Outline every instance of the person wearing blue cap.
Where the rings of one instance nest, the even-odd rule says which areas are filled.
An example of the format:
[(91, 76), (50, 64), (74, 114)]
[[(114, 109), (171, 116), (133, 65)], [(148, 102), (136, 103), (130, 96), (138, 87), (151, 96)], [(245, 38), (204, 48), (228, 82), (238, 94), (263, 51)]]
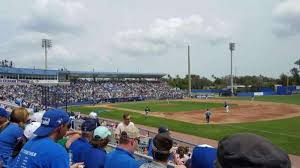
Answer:
[(81, 128), (82, 134), (81, 132), (81, 137), (76, 140), (70, 145), (69, 152), (72, 153), (72, 161), (73, 163), (80, 162), (83, 160), (82, 155), (83, 157), (83, 149), (91, 148), (92, 147), (90, 143), (89, 143), (93, 136), (93, 132), (96, 128), (97, 127), (97, 123), (95, 120), (91, 119), (87, 119), (82, 123)]
[(11, 158), (14, 149), (18, 141), (18, 139), (22, 137), (23, 135), (25, 123), (26, 123), (29, 117), (29, 115), (28, 111), (24, 108), (15, 108), (12, 112), (11, 114), (9, 123), (3, 129), (0, 135), (0, 160), (2, 160), (5, 167), (8, 163), (8, 162)]
[(106, 147), (110, 140), (111, 133), (108, 128), (103, 126), (99, 126), (94, 130), (93, 137), (90, 143), (91, 143), (92, 147), (85, 150), (83, 160), (84, 163), (86, 168), (104, 168), (106, 153), (106, 152), (104, 148)]
[(55, 142), (60, 139), (65, 135), (68, 129), (69, 125), (69, 116), (65, 111), (57, 109), (51, 109), (45, 112), (43, 116), (41, 126), (33, 133), (38, 137), (36, 137), (25, 144), (25, 145), (21, 150), (15, 161), (14, 165), (10, 166), (14, 168), (32, 167), (36, 167), (40, 168), (44, 167), (51, 168), (65, 168), (70, 167), (68, 154), (66, 150), (60, 145)]
[(9, 114), (4, 108), (0, 108), (0, 134), (3, 129), (8, 123)]

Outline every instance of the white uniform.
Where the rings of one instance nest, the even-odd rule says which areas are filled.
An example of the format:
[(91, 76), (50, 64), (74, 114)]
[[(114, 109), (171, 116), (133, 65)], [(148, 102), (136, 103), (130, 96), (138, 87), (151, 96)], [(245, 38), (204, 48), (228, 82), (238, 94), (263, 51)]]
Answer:
[(225, 110), (228, 114), (229, 111), (229, 105), (226, 105)]

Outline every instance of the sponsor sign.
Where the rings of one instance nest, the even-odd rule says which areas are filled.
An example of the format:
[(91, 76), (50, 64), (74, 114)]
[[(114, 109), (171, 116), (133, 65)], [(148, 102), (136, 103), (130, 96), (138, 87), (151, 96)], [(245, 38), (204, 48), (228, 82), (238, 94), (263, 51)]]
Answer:
[(263, 92), (254, 92), (254, 96), (263, 96)]

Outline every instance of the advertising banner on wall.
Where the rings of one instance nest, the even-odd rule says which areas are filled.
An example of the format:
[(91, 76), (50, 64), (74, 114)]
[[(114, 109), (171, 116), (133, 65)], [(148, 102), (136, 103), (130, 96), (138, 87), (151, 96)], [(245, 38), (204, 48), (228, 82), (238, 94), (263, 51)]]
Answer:
[(263, 92), (254, 92), (254, 96), (263, 96)]

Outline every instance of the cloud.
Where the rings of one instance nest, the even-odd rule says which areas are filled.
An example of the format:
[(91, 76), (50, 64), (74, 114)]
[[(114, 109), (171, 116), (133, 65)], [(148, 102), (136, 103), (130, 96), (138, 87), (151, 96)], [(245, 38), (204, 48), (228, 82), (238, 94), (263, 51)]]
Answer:
[(20, 34), (15, 35), (15, 37), (11, 39), (4, 43), (0, 43), (0, 55), (4, 56), (5, 59), (11, 60), (15, 62), (18, 67), (26, 67), (31, 66), (29, 67), (35, 66), (39, 68), (44, 68), (44, 50), (41, 45), (41, 40), (44, 38), (54, 39), (58, 41), (53, 41), (53, 47), (48, 50), (48, 66), (50, 69), (53, 68), (63, 67), (67, 66), (72, 67), (78, 65), (80, 68), (80, 64), (85, 65), (92, 62), (95, 58), (95, 55), (89, 54), (84, 54), (89, 52), (83, 49), (77, 50), (72, 47), (68, 46), (63, 42), (59, 40), (64, 39), (60, 35), (60, 38), (48, 35), (44, 33), (34, 32), (20, 32)]
[(134, 29), (120, 32), (115, 35), (113, 39), (113, 44), (116, 49), (122, 53), (125, 53), (130, 56), (157, 55), (161, 55), (167, 52), (169, 48), (174, 48), (186, 46), (189, 43), (196, 41), (204, 41), (214, 45), (225, 41), (229, 36), (228, 30), (228, 26), (222, 21), (218, 20), (210, 21), (212, 20), (204, 20), (201, 16), (197, 15), (193, 15), (186, 18), (179, 18), (179, 17), (167, 19), (168, 20), (160, 19), (156, 19), (149, 27), (141, 29)]
[(23, 18), (22, 27), (30, 31), (52, 34), (66, 33), (70, 33), (75, 34), (81, 31), (85, 24), (87, 11), (86, 7), (81, 3), (75, 0), (34, 0), (33, 7), (32, 5), (31, 13)]
[(273, 15), (275, 19), (274, 32), (277, 36), (282, 37), (297, 35), (300, 31), (300, 1), (298, 0), (286, 0), (281, 2), (275, 7), (273, 11)]

